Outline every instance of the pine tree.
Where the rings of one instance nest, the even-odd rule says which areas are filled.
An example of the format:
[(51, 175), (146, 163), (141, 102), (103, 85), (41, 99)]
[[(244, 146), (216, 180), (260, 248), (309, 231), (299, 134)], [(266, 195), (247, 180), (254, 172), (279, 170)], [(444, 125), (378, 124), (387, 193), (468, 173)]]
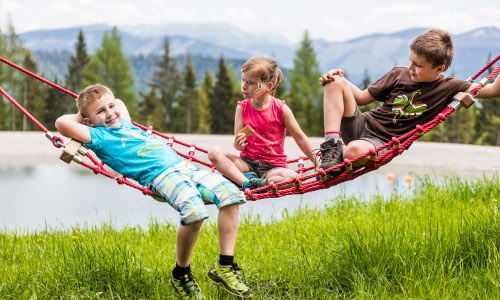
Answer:
[(115, 97), (121, 99), (125, 104), (131, 115), (135, 115), (137, 94), (132, 90), (134, 81), (130, 71), (130, 61), (125, 56), (122, 50), (122, 45), (121, 38), (115, 26), (110, 33), (106, 32), (102, 40), (101, 46), (96, 50), (96, 54), (90, 57), (90, 61), (83, 73), (83, 81), (85, 86), (99, 83), (106, 86), (111, 89)]
[(76, 52), (75, 55), (70, 57), (71, 63), (67, 65), (68, 73), (66, 80), (66, 84), (69, 89), (74, 92), (78, 94), (83, 87), (83, 71), (89, 62), (90, 59), (87, 53), (85, 38), (82, 30), (80, 30), (75, 47)]
[[(3, 95), (0, 95), (0, 130), (8, 130), (8, 109), (9, 107), (7, 101)], [(5, 57), (7, 56), (7, 45), (6, 36), (2, 32), (0, 27), (0, 56)], [(0, 87), (5, 88), (7, 82), (6, 69), (9, 67), (4, 64), (0, 64)]]
[(296, 57), (293, 61), (293, 68), (290, 72), (289, 82), (290, 88), (290, 94), (287, 102), (293, 111), (298, 122), (307, 135), (323, 135), (323, 94), (322, 89), (318, 82), (321, 75), (315, 53), (313, 48), (307, 31), (306, 30), (301, 46), (296, 53)]
[(141, 123), (147, 126), (152, 126), (155, 130), (162, 131), (163, 127), (162, 116), (164, 115), (159, 102), (158, 94), (155, 87), (151, 87), (149, 93), (146, 94), (142, 92), (139, 92), (140, 96), (143, 100), (138, 103), (138, 115), (137, 120)]
[[(477, 130), (478, 132), (476, 142), (483, 144), (500, 146), (500, 98), (493, 99), (479, 99), (480, 107), (478, 114), (481, 117), (477, 119), (480, 120), (477, 125)], [(496, 67), (492, 65), (485, 73), (485, 77), (492, 73)], [(493, 54), (489, 53), (487, 62), (489, 63), (492, 59), (492, 55)], [(492, 78), (491, 83), (496, 79)]]
[[(371, 82), (371, 78), (370, 77), (367, 69), (365, 69), (363, 79), (359, 87), (361, 90), (365, 90), (366, 89), (370, 86)], [(373, 110), (378, 107), (378, 106), (380, 102), (376, 101), (367, 105), (359, 107), (362, 112), (365, 112)]]
[[(23, 107), (29, 112), (34, 115), (34, 117), (41, 121), (46, 113), (45, 108), (45, 104), (43, 101), (41, 93), (41, 82), (29, 75), (24, 75), (23, 80)], [(36, 74), (38, 69), (36, 63), (33, 59), (30, 51), (28, 49), (25, 53), (23, 64), (24, 67), (29, 70)], [(28, 118), (26, 115), (23, 115), (22, 130), (25, 131), (31, 130), (35, 130), (38, 128)]]
[(199, 91), (199, 100), (197, 104), (198, 122), (198, 129), (200, 133), (205, 134), (210, 134), (212, 121), (211, 109), (210, 105), (215, 98), (214, 89), (214, 82), (213, 77), (211, 72), (207, 69), (205, 73), (204, 78)]
[[(183, 82), (182, 97), (181, 103), (184, 104), (180, 107), (184, 107), (185, 111), (185, 125), (186, 133), (191, 133), (195, 127), (194, 128), (193, 124), (197, 123), (197, 117), (196, 108), (198, 100), (198, 94), (196, 86), (196, 76), (193, 65), (191, 56), (188, 54), (183, 76)], [(178, 114), (181, 116), (183, 114)]]
[[(23, 59), (24, 55), (24, 50), (22, 46), (21, 40), (16, 32), (11, 20), (9, 16), (7, 36), (6, 40), (7, 42), (7, 56), (11, 62), (20, 65)], [(21, 75), (18, 71), (11, 67), (8, 67), (5, 73), (7, 82), (4, 88), (14, 99), (19, 99), (20, 93), (19, 94), (21, 83)], [(14, 105), (10, 105), (11, 110), (10, 117), (11, 130), (15, 131), (17, 129), (21, 127), (21, 113)]]
[(287, 100), (287, 86), (285, 81), (284, 80), (277, 86), (274, 97), (283, 100)]
[(155, 62), (155, 68), (156, 68), (151, 81), (151, 85), (159, 94), (159, 101), (161, 106), (161, 110), (159, 110), (159, 114), (161, 113), (160, 119), (162, 124), (161, 129), (163, 131), (172, 131), (171, 122), (173, 115), (173, 108), (176, 103), (178, 94), (180, 89), (181, 79), (174, 58), (170, 56), (170, 44), (167, 36), (164, 40), (163, 49), (163, 53), (160, 59)]
[(210, 104), (212, 118), (211, 127), (212, 133), (219, 134), (232, 134), (234, 127), (234, 105), (232, 105), (232, 99), (234, 95), (232, 79), (231, 78), (225, 60), (222, 56), (219, 60), (218, 69), (216, 76), (216, 81), (214, 89), (214, 96)]
[[(76, 102), (74, 98), (62, 92), (57, 89), (47, 85), (42, 85), (41, 89), (42, 93), (43, 102), (45, 103), (45, 113), (40, 121), (50, 130), (56, 130), (55, 126), (55, 122), (58, 117), (65, 114), (74, 113), (77, 111)], [(53, 81), (57, 85), (59, 84), (57, 78)]]

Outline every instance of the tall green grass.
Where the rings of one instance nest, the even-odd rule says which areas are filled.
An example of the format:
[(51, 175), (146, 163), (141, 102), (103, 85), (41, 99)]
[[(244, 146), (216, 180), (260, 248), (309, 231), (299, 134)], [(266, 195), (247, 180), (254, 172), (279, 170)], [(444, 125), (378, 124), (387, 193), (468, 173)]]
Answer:
[[(334, 198), (327, 207), (286, 212), (281, 219), (266, 223), (257, 216), (242, 217), (237, 243), (236, 260), (244, 268), (247, 283), (254, 291), (257, 299), (320, 299), (353, 298), (365, 299), (398, 298), (413, 299), (500, 298), (500, 218), (499, 214), (500, 188), (498, 176), (470, 179), (454, 177), (440, 178), (437, 185), (432, 177), (419, 178), (417, 187), (410, 193), (399, 193), (395, 191), (388, 197), (376, 195), (364, 200), (342, 196)], [(146, 228), (126, 228), (117, 230), (106, 224), (87, 228), (76, 227), (68, 230), (50, 229), (34, 233), (0, 232), (0, 299), (175, 299), (168, 279), (174, 259), (176, 225), (152, 220)], [(223, 290), (210, 284), (204, 274), (218, 257), (216, 224), (206, 223), (203, 228), (193, 255), (192, 268), (208, 299), (231, 299)]]

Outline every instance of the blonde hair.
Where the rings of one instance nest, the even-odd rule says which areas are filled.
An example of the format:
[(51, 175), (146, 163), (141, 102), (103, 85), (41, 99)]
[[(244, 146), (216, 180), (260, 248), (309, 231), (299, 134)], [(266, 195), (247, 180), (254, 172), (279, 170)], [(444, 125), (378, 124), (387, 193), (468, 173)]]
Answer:
[(452, 62), (454, 53), (454, 46), (450, 35), (445, 31), (438, 29), (432, 29), (425, 32), (413, 40), (410, 46), (410, 50), (417, 54), (425, 57), (427, 61), (431, 63), (433, 68), (443, 65), (445, 66), (444, 72), (449, 68)]
[(244, 63), (241, 69), (241, 73), (247, 73), (249, 77), (257, 79), (258, 88), (257, 86), (256, 94), (261, 94), (265, 92), (266, 88), (265, 84), (269, 82), (273, 83), (271, 90), (268, 92), (272, 95), (275, 94), (277, 86), (283, 80), (283, 76), (281, 71), (278, 66), (277, 62), (273, 59), (267, 57), (261, 56), (254, 56)]
[(103, 96), (108, 93), (113, 95), (110, 89), (104, 86), (99, 84), (95, 84), (87, 87), (78, 95), (77, 102), (77, 106), (80, 112), (85, 116), (87, 112), (87, 108), (93, 103), (98, 100)]

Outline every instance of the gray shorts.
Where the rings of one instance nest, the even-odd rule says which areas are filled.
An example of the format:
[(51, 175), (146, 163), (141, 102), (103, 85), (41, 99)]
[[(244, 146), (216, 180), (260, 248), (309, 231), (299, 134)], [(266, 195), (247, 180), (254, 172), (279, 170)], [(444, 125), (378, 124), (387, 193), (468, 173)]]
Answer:
[(276, 166), (269, 163), (258, 160), (252, 159), (248, 157), (244, 156), (240, 156), (240, 157), (248, 166), (251, 172), (257, 173), (256, 174), (258, 178), (265, 178), (269, 172), (273, 170), (278, 168), (282, 168), (283, 167)]
[[(354, 116), (348, 117), (343, 117), (341, 123), (341, 136), (343, 141), (347, 145), (354, 140), (364, 140), (369, 142), (377, 148), (385, 144), (389, 141), (379, 136), (375, 133), (370, 125), (366, 119), (365, 115), (359, 110), (357, 106)], [(390, 149), (389, 147), (377, 152), (379, 156), (380, 155), (388, 151)]]

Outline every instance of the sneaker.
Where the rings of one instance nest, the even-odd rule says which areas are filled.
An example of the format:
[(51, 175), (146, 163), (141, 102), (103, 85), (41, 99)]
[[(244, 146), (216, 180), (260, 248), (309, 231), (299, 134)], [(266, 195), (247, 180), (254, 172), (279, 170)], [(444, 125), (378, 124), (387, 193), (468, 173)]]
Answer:
[(207, 277), (215, 283), (222, 286), (230, 293), (235, 296), (243, 298), (253, 298), (253, 292), (247, 287), (243, 281), (241, 273), (242, 269), (235, 263), (232, 265), (220, 265), (218, 260), (211, 269), (207, 273)]
[(250, 178), (248, 181), (244, 182), (242, 187), (243, 191), (247, 189), (245, 188), (250, 188), (248, 189), (252, 190), (260, 187), (261, 180), (257, 178)]
[(175, 279), (172, 275), (171, 279), (171, 283), (174, 289), (179, 294), (180, 298), (184, 300), (193, 299), (205, 299), (204, 295), (193, 274), (190, 272), (179, 279)]
[[(325, 170), (329, 168), (333, 167), (339, 164), (343, 163), (343, 145), (342, 140), (339, 139), (336, 143), (333, 138), (324, 142), (320, 146), (321, 157), (321, 161), (320, 168)], [(343, 169), (339, 168), (332, 171), (328, 172), (327, 177), (329, 179), (334, 177), (342, 173)], [(319, 180), (319, 176), (316, 178)]]

